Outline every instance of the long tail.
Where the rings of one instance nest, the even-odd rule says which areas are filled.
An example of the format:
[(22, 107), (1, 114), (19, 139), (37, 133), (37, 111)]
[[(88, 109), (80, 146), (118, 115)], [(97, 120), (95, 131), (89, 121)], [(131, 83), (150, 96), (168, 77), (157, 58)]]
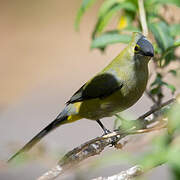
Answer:
[(46, 135), (53, 130), (59, 126), (66, 123), (69, 123), (65, 121), (69, 119), (67, 115), (64, 115), (60, 114), (57, 118), (41, 131), (26, 144), (15, 154), (7, 161), (10, 162), (16, 157), (22, 153), (27, 152), (29, 150), (36, 144)]

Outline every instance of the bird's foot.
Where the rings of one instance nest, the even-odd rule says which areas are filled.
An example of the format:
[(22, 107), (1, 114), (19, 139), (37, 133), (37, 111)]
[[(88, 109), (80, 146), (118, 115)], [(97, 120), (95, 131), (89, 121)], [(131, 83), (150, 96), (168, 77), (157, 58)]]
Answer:
[(102, 136), (104, 136), (110, 133), (111, 133), (111, 131), (105, 128), (103, 130), (104, 132)]
[[(110, 130), (106, 129), (104, 125), (102, 124), (100, 120), (96, 120), (97, 122), (103, 130), (103, 132), (104, 132), (102, 136), (104, 136), (110, 133), (112, 133)], [(111, 145), (111, 147), (117, 144), (118, 139), (116, 138), (118, 137), (113, 136), (115, 137), (110, 137), (110, 138), (112, 142), (110, 143)]]
[[(110, 147), (112, 147), (116, 145), (118, 140), (117, 137), (113, 136), (115, 137), (111, 137), (111, 141), (113, 142), (110, 143)], [(113, 133), (111, 131), (107, 129), (103, 129), (104, 132), (102, 136), (104, 136), (110, 133)]]

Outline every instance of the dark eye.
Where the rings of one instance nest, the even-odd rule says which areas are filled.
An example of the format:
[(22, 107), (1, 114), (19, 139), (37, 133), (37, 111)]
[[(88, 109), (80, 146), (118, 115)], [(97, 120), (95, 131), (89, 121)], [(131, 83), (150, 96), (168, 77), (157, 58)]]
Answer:
[(139, 50), (139, 46), (137, 44), (134, 49), (135, 52), (138, 52)]

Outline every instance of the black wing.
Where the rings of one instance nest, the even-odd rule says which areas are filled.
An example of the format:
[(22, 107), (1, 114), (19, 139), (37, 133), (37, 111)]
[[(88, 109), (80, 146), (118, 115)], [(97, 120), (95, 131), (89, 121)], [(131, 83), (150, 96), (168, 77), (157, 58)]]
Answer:
[(79, 102), (85, 100), (96, 98), (101, 98), (101, 99), (106, 97), (110, 95), (116, 91), (122, 88), (123, 84), (118, 81), (112, 74), (107, 73), (105, 74), (101, 74), (96, 76), (89, 82), (83, 85), (70, 99), (67, 103), (68, 104), (76, 102)]

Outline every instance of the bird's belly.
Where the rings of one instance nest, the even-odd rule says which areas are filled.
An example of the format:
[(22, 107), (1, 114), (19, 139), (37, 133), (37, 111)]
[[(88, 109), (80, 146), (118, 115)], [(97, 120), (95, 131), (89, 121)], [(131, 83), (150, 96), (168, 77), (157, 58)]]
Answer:
[(122, 88), (122, 91), (117, 92), (114, 94), (106, 98), (102, 99), (95, 99), (84, 101), (81, 105), (80, 110), (79, 108), (79, 113), (81, 117), (94, 120), (100, 119), (104, 117), (109, 117), (130, 107), (131, 106), (142, 96), (143, 92), (142, 90), (135, 89), (125, 95), (122, 94), (123, 90)]
[(104, 100), (101, 104), (100, 109), (101, 107), (101, 111), (103, 110), (105, 115), (107, 116), (111, 116), (115, 114), (116, 113), (123, 111), (127, 109), (137, 102), (140, 97), (142, 96), (143, 92), (143, 91), (136, 89), (134, 91), (130, 92), (125, 95), (122, 94), (122, 90), (121, 92), (118, 92), (112, 97), (107, 98), (107, 100)]
[[(146, 80), (142, 80), (141, 82), (134, 83), (134, 84), (129, 87), (130, 86), (124, 85), (122, 88), (122, 89), (105, 98), (101, 99), (98, 98), (84, 101), (85, 102), (82, 102), (78, 113), (81, 117), (94, 120), (100, 119), (104, 117), (108, 117), (112, 116), (117, 113), (125, 110), (135, 104), (142, 95), (146, 87), (147, 82)], [(137, 85), (141, 84), (140, 85), (140, 86)]]

